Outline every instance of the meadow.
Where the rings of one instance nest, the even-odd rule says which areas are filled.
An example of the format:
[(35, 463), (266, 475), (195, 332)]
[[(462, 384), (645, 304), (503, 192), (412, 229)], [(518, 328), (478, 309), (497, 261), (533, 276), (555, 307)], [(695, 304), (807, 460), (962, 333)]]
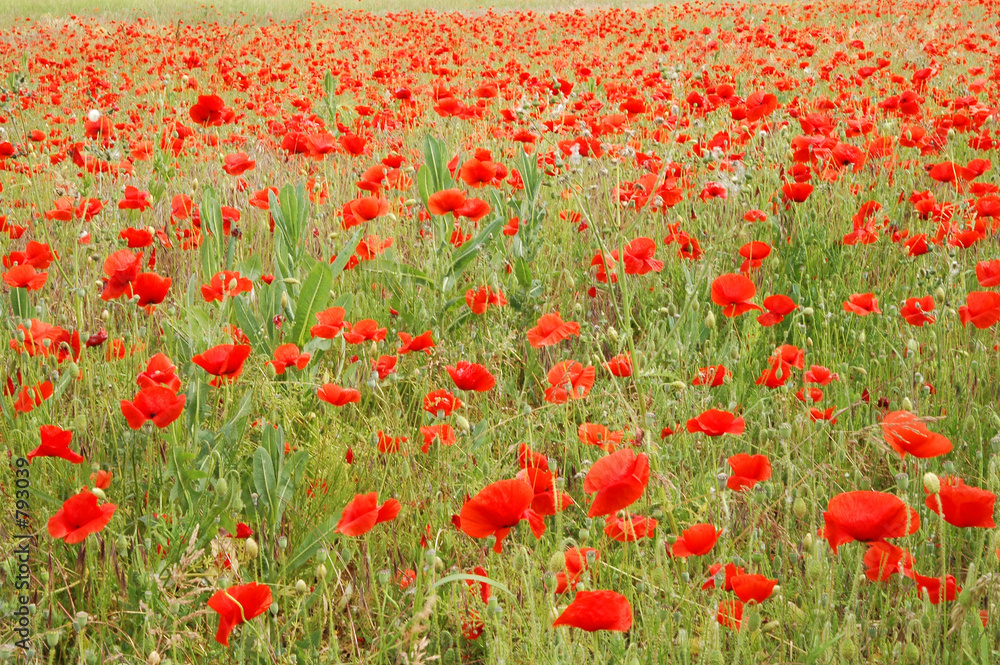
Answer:
[(865, 3), (576, 3), (463, 3), (444, 13), (416, 0), (319, 5), (223, 2), (213, 4), (41, 2), (15, 5), (0, 21), (0, 445), (0, 663), (707, 663), (991, 664), (1000, 660), (1000, 536), (995, 523), (1000, 457), (1000, 188), (991, 162), (1000, 146), (998, 8), (994, 1)]

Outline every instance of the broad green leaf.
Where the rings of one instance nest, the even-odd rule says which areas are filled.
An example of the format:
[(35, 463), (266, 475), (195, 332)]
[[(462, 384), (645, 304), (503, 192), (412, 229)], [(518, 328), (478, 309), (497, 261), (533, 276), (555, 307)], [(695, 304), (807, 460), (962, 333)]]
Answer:
[(452, 261), (448, 274), (453, 276), (457, 279), (469, 266), (475, 258), (480, 248), (486, 243), (498, 235), (504, 223), (503, 219), (498, 217), (482, 229), (478, 235), (470, 241), (462, 245), (453, 255)]
[[(276, 491), (277, 484), (272, 457), (264, 447), (258, 447), (253, 457), (253, 473), (254, 487), (260, 501), (270, 509), (275, 505), (277, 500)], [(278, 524), (270, 524), (271, 529), (277, 529)]]
[(310, 529), (306, 538), (299, 546), (292, 557), (286, 562), (286, 572), (291, 573), (312, 559), (320, 548), (328, 545), (340, 518), (340, 513), (317, 527)]
[(325, 309), (329, 300), (333, 277), (329, 266), (322, 261), (318, 261), (315, 265), (301, 288), (295, 310), (295, 316), (293, 333), (290, 341), (294, 343), (300, 348), (308, 341), (308, 332), (311, 326), (316, 323), (315, 315)]
[(31, 313), (30, 299), (26, 288), (11, 288), (10, 293), (11, 310), (14, 316), (20, 318), (29, 318)]
[(331, 275), (331, 279), (335, 280), (344, 270), (351, 256), (353, 256), (361, 239), (362, 229), (358, 228), (350, 237), (338, 253), (330, 268)]

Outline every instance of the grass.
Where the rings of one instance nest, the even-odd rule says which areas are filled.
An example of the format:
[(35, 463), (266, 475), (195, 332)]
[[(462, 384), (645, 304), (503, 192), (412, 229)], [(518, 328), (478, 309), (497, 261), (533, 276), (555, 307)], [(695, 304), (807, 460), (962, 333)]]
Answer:
[[(0, 178), (5, 224), (3, 252), (12, 265), (32, 241), (58, 252), (39, 291), (2, 286), (0, 320), (9, 341), (0, 352), (2, 444), (13, 463), (40, 445), (43, 424), (70, 430), (83, 464), (39, 456), (30, 464), (30, 651), (16, 648), (16, 467), (0, 471), (0, 487), (12, 515), (0, 525), (0, 657), (43, 663), (609, 662), (636, 663), (991, 663), (998, 659), (997, 530), (948, 524), (926, 506), (925, 474), (954, 475), (993, 494), (1000, 489), (997, 328), (963, 325), (959, 311), (981, 287), (976, 265), (999, 257), (993, 219), (971, 212), (990, 202), (991, 170), (977, 177), (972, 160), (995, 155), (969, 138), (990, 135), (993, 45), (981, 27), (992, 6), (945, 8), (913, 1), (889, 15), (848, 4), (703, 5), (554, 14), (383, 14), (398, 6), (361, 4), (377, 13), (308, 12), (290, 3), (267, 7), (275, 21), (234, 29), (238, 11), (265, 14), (263, 5), (233, 2), (177, 18), (178, 5), (31, 4), (0, 39), (0, 144), (11, 142)], [(920, 530), (888, 539), (913, 554), (915, 573), (961, 586), (948, 602), (933, 603), (911, 574), (870, 582), (864, 542), (831, 545), (820, 533), (832, 498), (868, 489), (894, 495), (918, 512)], [(454, 525), (470, 498), (493, 483), (529, 474), (517, 455), (523, 443), (543, 456), (553, 487), (574, 502), (544, 519), (546, 532), (536, 539), (520, 511), (501, 553)], [(590, 516), (586, 479), (609, 452), (579, 440), (584, 423), (603, 424), (650, 464), (649, 482), (623, 512)], [(621, 592), (632, 610), (631, 630), (590, 632), (552, 625), (575, 595), (554, 593), (577, 547), (597, 549), (575, 590)], [(711, 296), (717, 277), (740, 273), (740, 248), (765, 241), (773, 251), (749, 276), (757, 305), (780, 293), (799, 305), (779, 324), (764, 328), (755, 311), (729, 318)], [(184, 410), (167, 426), (129, 426), (124, 409), (156, 352), (176, 364)], [(117, 506), (113, 519), (77, 544), (52, 536), (49, 521), (99, 470), (114, 474), (100, 501)], [(886, 414), (905, 409), (955, 445), (946, 455), (926, 459), (896, 454), (882, 432)], [(764, 602), (746, 604), (739, 629), (719, 621), (720, 604), (736, 600), (712, 564), (734, 564), (779, 584)], [(266, 584), (273, 600), (219, 644), (215, 594), (251, 582)], [(217, 387), (195, 356), (242, 338), (253, 348), (238, 378)], [(139, 290), (137, 277), (106, 262), (143, 253), (136, 271), (171, 278), (170, 288), (151, 312), (107, 285)], [(401, 512), (359, 535), (343, 534), (345, 506), (369, 491)], [(359, 342), (313, 335), (316, 313), (337, 305), (357, 332), (371, 318), (386, 336)], [(370, 170), (385, 158), (393, 168), (378, 192), (388, 211), (348, 229), (343, 206), (371, 193)], [(594, 369), (587, 396), (555, 403), (550, 370), (564, 360)], [(773, 474), (748, 492), (727, 489), (732, 455), (766, 454)], [(454, 187), (490, 208), (481, 219), (434, 214), (430, 195)], [(508, 175), (476, 189), (451, 175), (483, 148)], [(746, 431), (714, 437), (688, 431), (687, 423), (711, 408), (740, 415)], [(670, 556), (686, 529), (709, 522), (723, 534), (704, 556)], [(550, 346), (532, 347), (527, 332), (553, 311), (580, 330)], [(803, 360), (777, 388), (757, 382), (782, 344), (802, 350)], [(488, 391), (459, 390), (447, 370), (461, 361), (483, 364), (497, 381)], [(721, 98), (724, 82), (744, 101), (755, 91), (776, 96), (772, 113), (750, 120)], [(251, 279), (253, 290), (208, 302), (201, 287), (225, 269)], [(619, 543), (604, 532), (614, 515), (656, 519), (651, 536)], [(190, 108), (212, 93), (235, 112), (231, 123), (200, 126)], [(935, 322), (915, 328), (899, 314), (906, 298), (933, 295)], [(624, 250), (640, 237), (653, 240), (661, 266), (638, 274)], [(813, 364), (837, 373), (815, 405), (797, 397)], [(872, 244), (845, 244), (866, 201), (877, 201)], [(57, 219), (61, 199), (104, 202), (92, 221)], [(270, 362), (287, 342), (311, 357), (279, 375)], [(910, 116), (878, 103), (916, 87), (924, 99)], [(358, 391), (358, 401), (335, 407), (316, 396), (326, 383)], [(463, 402), (453, 413), (425, 411), (427, 395), (447, 389)], [(455, 442), (421, 451), (422, 428), (448, 425)], [(844, 310), (852, 294), (875, 294), (882, 311), (862, 316)], [(816, 188), (800, 203), (782, 196), (796, 169)], [(436, 344), (429, 352), (400, 353), (403, 336), (428, 332)], [(699, 369), (722, 363), (731, 375), (721, 386), (697, 385)], [(104, 136), (86, 136), (84, 119), (93, 108), (112, 120)], [(223, 171), (224, 157), (241, 151), (256, 165), (238, 177)], [(479, 315), (468, 304), (483, 286), (505, 295)], [(957, 185), (934, 180), (925, 166), (958, 163)], [(54, 394), (29, 408), (18, 397), (47, 380)], [(148, 210), (122, 208), (128, 185), (148, 193)], [(59, 327), (48, 347), (29, 344), (43, 322)], [(613, 252), (614, 281), (601, 281), (594, 260)], [(910, 257), (904, 241), (922, 232), (932, 251)], [(444, 86), (466, 106), (467, 117), (449, 116)], [(615, 377), (605, 364), (627, 354), (631, 375)], [(856, 167), (821, 142), (857, 147)], [(278, 190), (268, 212), (252, 203), (266, 186)], [(175, 199), (182, 194), (200, 208), (198, 226)], [(148, 246), (127, 248), (126, 237), (151, 229)], [(366, 139), (361, 155), (346, 150), (350, 134)], [(495, 84), (497, 96), (475, 107), (485, 84)], [(937, 208), (918, 208), (918, 192), (929, 192)], [(818, 147), (795, 156), (806, 135)], [(926, 84), (913, 76), (934, 61)]]

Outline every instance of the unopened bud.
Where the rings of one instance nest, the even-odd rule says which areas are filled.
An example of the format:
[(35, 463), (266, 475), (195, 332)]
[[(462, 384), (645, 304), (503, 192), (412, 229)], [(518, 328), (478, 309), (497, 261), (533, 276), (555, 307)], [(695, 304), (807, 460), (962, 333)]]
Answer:
[(936, 494), (940, 492), (941, 486), (939, 477), (935, 474), (931, 472), (927, 472), (923, 477), (923, 484), (926, 491), (930, 494)]

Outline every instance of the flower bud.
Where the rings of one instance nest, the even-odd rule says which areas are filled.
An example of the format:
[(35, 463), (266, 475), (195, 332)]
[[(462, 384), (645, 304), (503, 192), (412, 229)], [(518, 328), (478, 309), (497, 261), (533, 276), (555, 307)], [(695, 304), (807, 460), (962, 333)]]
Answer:
[(257, 557), (259, 553), (259, 547), (255, 540), (251, 537), (245, 538), (245, 551), (248, 559), (253, 559)]
[(548, 569), (550, 572), (557, 573), (565, 570), (565, 556), (564, 552), (560, 551), (553, 554), (548, 563)]
[(300, 579), (295, 582), (295, 589), (298, 593), (303, 594), (307, 593), (309, 589), (308, 585), (306, 584), (304, 580)]
[(850, 637), (841, 640), (838, 646), (838, 652), (844, 662), (853, 662), (857, 655), (858, 650), (854, 640)]
[(797, 519), (804, 519), (808, 511), (807, 505), (805, 501), (802, 497), (797, 497), (793, 503), (793, 513)]
[(468, 420), (462, 415), (458, 415), (455, 420), (457, 428), (462, 432), (467, 434), (470, 430), (470, 424)]
[(923, 477), (923, 485), (926, 491), (930, 494), (938, 494), (940, 491), (940, 480), (938, 476), (931, 472), (927, 472)]
[(704, 325), (708, 328), (713, 330), (716, 326), (716, 320), (715, 316), (713, 312), (709, 311), (704, 318)]

